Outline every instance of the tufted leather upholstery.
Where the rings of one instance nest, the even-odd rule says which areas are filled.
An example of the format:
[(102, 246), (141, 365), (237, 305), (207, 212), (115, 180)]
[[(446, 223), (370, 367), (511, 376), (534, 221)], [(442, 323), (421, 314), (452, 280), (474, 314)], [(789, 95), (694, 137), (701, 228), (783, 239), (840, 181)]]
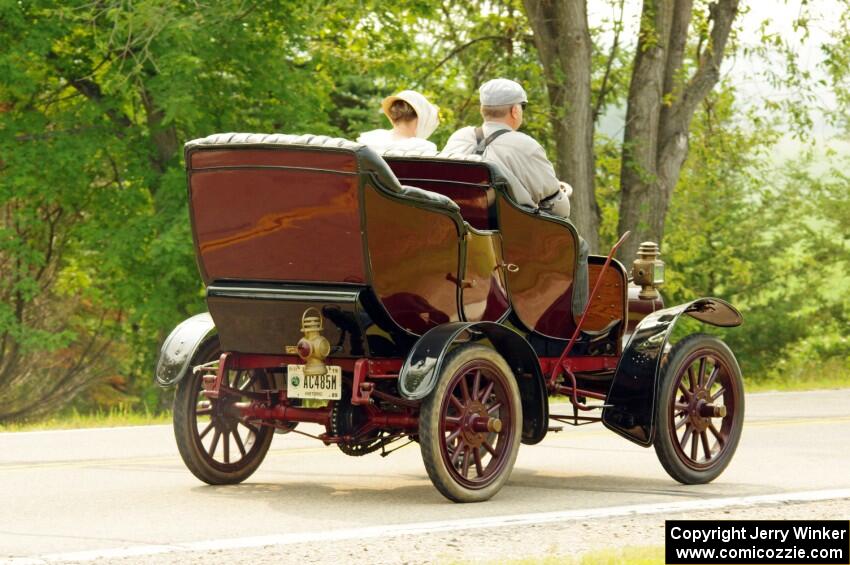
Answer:
[(220, 133), (189, 141), (184, 145), (187, 149), (198, 146), (219, 145), (250, 144), (301, 145), (320, 147), (333, 147), (356, 151), (364, 147), (363, 145), (340, 138), (335, 138), (327, 136), (306, 134), (302, 135), (278, 134), (232, 133)]

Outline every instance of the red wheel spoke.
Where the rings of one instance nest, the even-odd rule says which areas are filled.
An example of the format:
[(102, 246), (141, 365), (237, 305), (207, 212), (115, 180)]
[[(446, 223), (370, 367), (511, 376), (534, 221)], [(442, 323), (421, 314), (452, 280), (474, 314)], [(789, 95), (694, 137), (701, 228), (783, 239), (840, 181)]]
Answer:
[(484, 471), (481, 458), (480, 448), (475, 448), (473, 451), (474, 461), (476, 469), (477, 476), (481, 478), (484, 474)]
[(485, 404), (492, 393), (495, 383), (495, 382), (491, 380), (486, 388), (479, 398), (479, 401)]
[(461, 418), (459, 417), (446, 416), (444, 420), (447, 425), (445, 426), (447, 430), (459, 430), (460, 426)]
[(691, 444), (691, 457), (690, 455), (691, 460), (695, 461), (697, 460), (697, 456), (699, 444), (698, 438), (694, 435), (692, 435)]
[(701, 389), (705, 381), (705, 375), (706, 357), (701, 357), (699, 361), (699, 369), (698, 373), (697, 386)]
[(461, 403), (459, 399), (452, 394), (451, 396), (450, 394), (450, 400), (455, 407), (458, 411), (458, 412), (463, 413), (464, 409), (464, 404)]
[(256, 436), (259, 436), (259, 429), (255, 426), (249, 423), (242, 421), (238, 422), (245, 427), (250, 431)]
[(481, 370), (476, 370), (473, 383), (472, 398), (474, 400), (479, 398), (481, 375)]
[(725, 393), (725, 388), (721, 387), (715, 394), (711, 396), (711, 401), (713, 402), (715, 401), (721, 396)]
[(203, 431), (201, 432), (199, 436), (199, 440), (202, 440), (209, 432), (214, 426), (214, 422), (210, 421)]
[(466, 376), (468, 375), (463, 375), (460, 380), (461, 390), (463, 397), (464, 404), (470, 402), (470, 396)]
[[(691, 438), (693, 432), (693, 428), (689, 423), (684, 432), (680, 442), (681, 447), (683, 452), (687, 446), (688, 442)], [(684, 422), (688, 422), (687, 418)]]
[(501, 402), (497, 402), (487, 409), (487, 414), (491, 414), (501, 408), (502, 404)]
[(208, 453), (211, 458), (214, 458), (214, 454), (221, 434), (220, 430), (216, 429)]
[(232, 434), (238, 449), (242, 457), (246, 457), (246, 450), (239, 433), (238, 428), (233, 430)]
[(465, 448), (465, 444), (459, 444), (451, 454), (451, 462), (453, 466), (457, 466), (460, 455), (464, 454)]
[(230, 463), (230, 453), (229, 449), (230, 443), (230, 432), (226, 430), (223, 434), (223, 455), (225, 463)]
[(488, 452), (492, 457), (496, 457), (496, 452), (492, 445), (490, 444), (488, 440), (484, 440), (482, 444), (482, 445)]
[(720, 433), (711, 421), (709, 424), (709, 429), (715, 437), (717, 439), (718, 443), (721, 448), (723, 447), (725, 443), (724, 439)]
[(461, 427), (457, 427), (446, 439), (446, 444), (447, 446), (451, 446), (452, 442), (459, 436), (462, 430), (462, 428)]
[(701, 431), (700, 435), (702, 442), (703, 449), (705, 456), (706, 460), (710, 460), (712, 456), (711, 451), (708, 440), (707, 433), (706, 431)]
[(706, 391), (710, 391), (716, 380), (720, 372), (720, 366), (716, 364), (709, 377), (707, 382), (705, 386)]
[(469, 469), (470, 463), (470, 447), (465, 445), (464, 450), (462, 469), (462, 476), (467, 477)]

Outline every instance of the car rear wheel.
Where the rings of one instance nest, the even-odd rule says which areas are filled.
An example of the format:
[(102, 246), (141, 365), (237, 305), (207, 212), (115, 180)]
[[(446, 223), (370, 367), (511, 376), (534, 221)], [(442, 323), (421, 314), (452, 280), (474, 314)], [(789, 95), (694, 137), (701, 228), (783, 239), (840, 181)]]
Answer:
[(744, 416), (744, 392), (741, 371), (733, 354), (726, 344), (717, 338), (704, 334), (694, 334), (683, 339), (674, 346), (662, 367), (662, 378), (656, 412), (657, 427), (654, 446), (661, 464), (672, 478), (684, 484), (700, 484), (709, 482), (718, 477), (731, 461), (740, 439)]
[(478, 345), (468, 344), (459, 346), (448, 355), (442, 366), (436, 387), (423, 401), (420, 411), (419, 430), (419, 441), (425, 467), (434, 486), (447, 498), (456, 502), (477, 502), (487, 500), (496, 494), (508, 480), (516, 459), (520, 442), (522, 421), (521, 402), (518, 387), (512, 372), (504, 358), (491, 348)]
[[(247, 397), (239, 395), (224, 395), (217, 399), (207, 399), (203, 394), (203, 376), (189, 372), (179, 383), (174, 401), (173, 424), (178, 449), (185, 464), (194, 475), (206, 483), (215, 485), (239, 483), (248, 478), (258, 467), (266, 455), (273, 438), (273, 429), (242, 419), (234, 403), (241, 401), (247, 401)], [(269, 376), (262, 370), (247, 371), (229, 371), (222, 385), (240, 391), (256, 391), (271, 388)], [(195, 366), (217, 360), (220, 354), (219, 339), (215, 337), (201, 345), (190, 365)]]

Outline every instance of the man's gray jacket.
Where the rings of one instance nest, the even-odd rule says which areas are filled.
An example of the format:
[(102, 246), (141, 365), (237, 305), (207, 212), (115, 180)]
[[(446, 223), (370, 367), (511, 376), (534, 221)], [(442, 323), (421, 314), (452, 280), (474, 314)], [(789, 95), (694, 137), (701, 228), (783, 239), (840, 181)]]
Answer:
[[(569, 195), (561, 190), (561, 184), (557, 178), (553, 167), (541, 145), (528, 135), (511, 129), (507, 124), (496, 122), (485, 122), (482, 127), (485, 138), (501, 128), (510, 131), (495, 138), (486, 148), (482, 156), (485, 160), (497, 163), (510, 184), (511, 195), (517, 203), (537, 208), (539, 207), (552, 214), (567, 218), (570, 214)], [(469, 154), (474, 153), (478, 144), (474, 127), (465, 127), (455, 132), (449, 139), (444, 149), (445, 152)]]

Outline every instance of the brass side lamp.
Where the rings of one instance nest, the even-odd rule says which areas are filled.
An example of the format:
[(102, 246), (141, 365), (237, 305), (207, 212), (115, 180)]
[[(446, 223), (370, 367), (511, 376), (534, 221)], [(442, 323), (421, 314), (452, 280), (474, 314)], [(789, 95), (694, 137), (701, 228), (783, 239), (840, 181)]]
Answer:
[(658, 258), (660, 254), (658, 244), (650, 241), (642, 242), (637, 253), (638, 257), (633, 263), (632, 272), (633, 282), (642, 287), (639, 295), (639, 299), (652, 300), (656, 299), (660, 296), (656, 288), (664, 283), (664, 262)]

